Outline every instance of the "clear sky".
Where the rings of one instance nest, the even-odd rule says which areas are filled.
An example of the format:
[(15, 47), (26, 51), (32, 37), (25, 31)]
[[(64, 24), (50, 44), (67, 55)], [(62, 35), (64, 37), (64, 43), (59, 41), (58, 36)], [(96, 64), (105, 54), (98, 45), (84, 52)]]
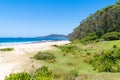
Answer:
[(55, 33), (58, 34), (68, 34), (72, 32), (74, 28), (78, 26), (81, 21), (91, 14), (92, 14), (98, 10), (107, 6), (110, 5), (114, 4), (116, 1), (117, 0), (0, 0), (0, 37), (31, 37), (42, 36)]

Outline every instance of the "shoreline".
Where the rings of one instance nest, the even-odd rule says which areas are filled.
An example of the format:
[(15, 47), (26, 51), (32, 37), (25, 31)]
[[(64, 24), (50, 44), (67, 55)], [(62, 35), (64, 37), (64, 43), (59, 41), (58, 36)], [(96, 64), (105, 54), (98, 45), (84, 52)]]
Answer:
[[(16, 54), (21, 54), (33, 52), (47, 50), (52, 49), (52, 45), (56, 45), (69, 44), (70, 42), (71, 41), (67, 41), (63, 40), (65, 41), (53, 41), (39, 42), (26, 43), (16, 44), (4, 45), (0, 46), (0, 49), (5, 48), (13, 48), (14, 50), (10, 52), (12, 52)], [(0, 53), (2, 52), (4, 51), (0, 51)], [(6, 50), (5, 52), (7, 52)], [(9, 51), (8, 50), (8, 52), (9, 52)]]
[(5, 46), (16, 45), (29, 44), (40, 43), (53, 42), (66, 41), (70, 41), (68, 40), (45, 40), (47, 41), (44, 40), (42, 41), (36, 41), (24, 42), (12, 42), (0, 43), (0, 46)]

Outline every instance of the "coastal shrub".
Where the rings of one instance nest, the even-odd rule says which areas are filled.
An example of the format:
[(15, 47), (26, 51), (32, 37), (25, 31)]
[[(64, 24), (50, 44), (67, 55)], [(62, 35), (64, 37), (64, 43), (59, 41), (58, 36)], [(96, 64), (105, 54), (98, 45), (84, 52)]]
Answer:
[(120, 72), (120, 64), (119, 66), (120, 62), (120, 49), (116, 48), (112, 49), (114, 50), (110, 50), (106, 51), (102, 54), (95, 54), (93, 58), (91, 63), (95, 70), (99, 71), (100, 72)]
[(18, 73), (14, 74), (16, 73), (10, 74), (10, 75), (5, 77), (5, 80), (53, 80), (53, 75), (52, 71), (47, 68), (49, 67), (43, 66), (42, 67), (38, 69), (34, 72), (35, 73), (31, 75), (25, 72)]
[(51, 45), (54, 47), (58, 47), (58, 45)]
[(101, 38), (108, 41), (113, 40), (119, 40), (120, 38), (120, 32), (111, 32), (104, 34)]
[(117, 45), (113, 45), (113, 48), (117, 48)]
[(54, 54), (47, 52), (39, 52), (33, 57), (37, 60), (55, 60), (55, 58), (56, 58)]
[(47, 66), (44, 66), (40, 68), (35, 72), (35, 76), (34, 79), (37, 80), (53, 80), (53, 74), (51, 70), (49, 70)]
[(22, 73), (13, 74), (15, 73), (8, 75), (10, 76), (6, 76), (5, 79), (6, 80), (31, 80), (31, 75), (25, 72), (20, 72)]
[(4, 48), (0, 49), (0, 51), (13, 51), (15, 49), (13, 48)]
[(77, 77), (79, 74), (80, 73), (76, 70), (72, 70), (71, 73), (73, 76)]
[(59, 46), (59, 47), (61, 50), (64, 56), (68, 53), (70, 53), (74, 54), (78, 52), (79, 52), (79, 50), (77, 46), (70, 45), (66, 45), (64, 46)]

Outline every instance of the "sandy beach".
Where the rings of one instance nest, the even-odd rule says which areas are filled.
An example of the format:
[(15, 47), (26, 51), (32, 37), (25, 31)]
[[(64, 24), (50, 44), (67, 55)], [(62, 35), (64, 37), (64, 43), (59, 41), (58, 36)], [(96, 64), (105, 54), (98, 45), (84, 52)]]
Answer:
[(54, 42), (50, 42), (38, 43), (40, 42), (36, 43), (23, 44), (19, 44), (7, 45), (0, 46), (0, 50), (2, 48), (14, 48), (14, 50), (12, 51), (0, 51), (0, 80), (4, 80), (5, 76), (9, 75), (10, 73), (14, 73), (24, 71), (31, 70), (32, 67), (30, 66), (34, 65), (35, 68), (38, 68), (42, 66), (42, 64), (41, 64), (36, 61), (31, 60), (30, 57), (34, 55), (39, 51), (47, 50), (52, 49), (52, 45), (59, 45), (71, 43), (68, 41), (52, 41)]

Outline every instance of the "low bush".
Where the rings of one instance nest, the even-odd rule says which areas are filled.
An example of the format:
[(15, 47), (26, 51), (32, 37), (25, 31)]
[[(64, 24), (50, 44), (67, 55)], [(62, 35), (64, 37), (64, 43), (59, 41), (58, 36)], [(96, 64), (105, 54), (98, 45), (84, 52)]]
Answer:
[(72, 70), (71, 73), (73, 76), (77, 77), (79, 74), (80, 73), (76, 70)]
[(64, 56), (68, 54), (66, 53), (72, 53), (73, 55), (77, 53), (78, 51), (79, 53), (79, 50), (77, 46), (70, 45), (66, 45), (64, 46), (59, 46), (59, 47), (61, 50)]
[(6, 80), (30, 80), (31, 79), (31, 75), (25, 72), (20, 72), (22, 73), (13, 74), (15, 73), (8, 75), (10, 76), (6, 76), (5, 79)]
[(73, 70), (68, 72), (63, 72), (60, 70), (59, 72), (58, 70), (54, 72), (55, 71), (50, 70), (47, 66), (42, 66), (42, 67), (38, 69), (33, 73), (31, 74), (24, 72), (13, 74), (15, 73), (8, 75), (10, 76), (6, 76), (5, 79), (6, 80), (75, 80), (76, 77), (79, 76), (79, 72), (77, 70)]
[(4, 48), (0, 49), (0, 51), (13, 51), (15, 49), (11, 48)]
[(34, 76), (35, 80), (53, 80), (53, 75), (52, 71), (47, 68), (49, 67), (43, 66), (42, 68), (38, 69), (35, 73), (35, 78)]
[(6, 76), (5, 79), (6, 80), (53, 80), (53, 76), (52, 71), (47, 68), (49, 67), (44, 66), (42, 67), (35, 71), (36, 72), (32, 75), (29, 74), (25, 72), (18, 73), (14, 74), (15, 73), (8, 75), (10, 76)]
[(56, 58), (54, 54), (47, 52), (39, 52), (33, 57), (37, 60), (55, 60), (55, 58)]
[(54, 47), (58, 47), (58, 45), (51, 45)]
[(117, 45), (113, 45), (113, 48), (117, 48)]
[(115, 49), (106, 51), (102, 54), (95, 54), (93, 58), (91, 63), (95, 70), (99, 71), (100, 72), (120, 72), (120, 49), (116, 48)]

